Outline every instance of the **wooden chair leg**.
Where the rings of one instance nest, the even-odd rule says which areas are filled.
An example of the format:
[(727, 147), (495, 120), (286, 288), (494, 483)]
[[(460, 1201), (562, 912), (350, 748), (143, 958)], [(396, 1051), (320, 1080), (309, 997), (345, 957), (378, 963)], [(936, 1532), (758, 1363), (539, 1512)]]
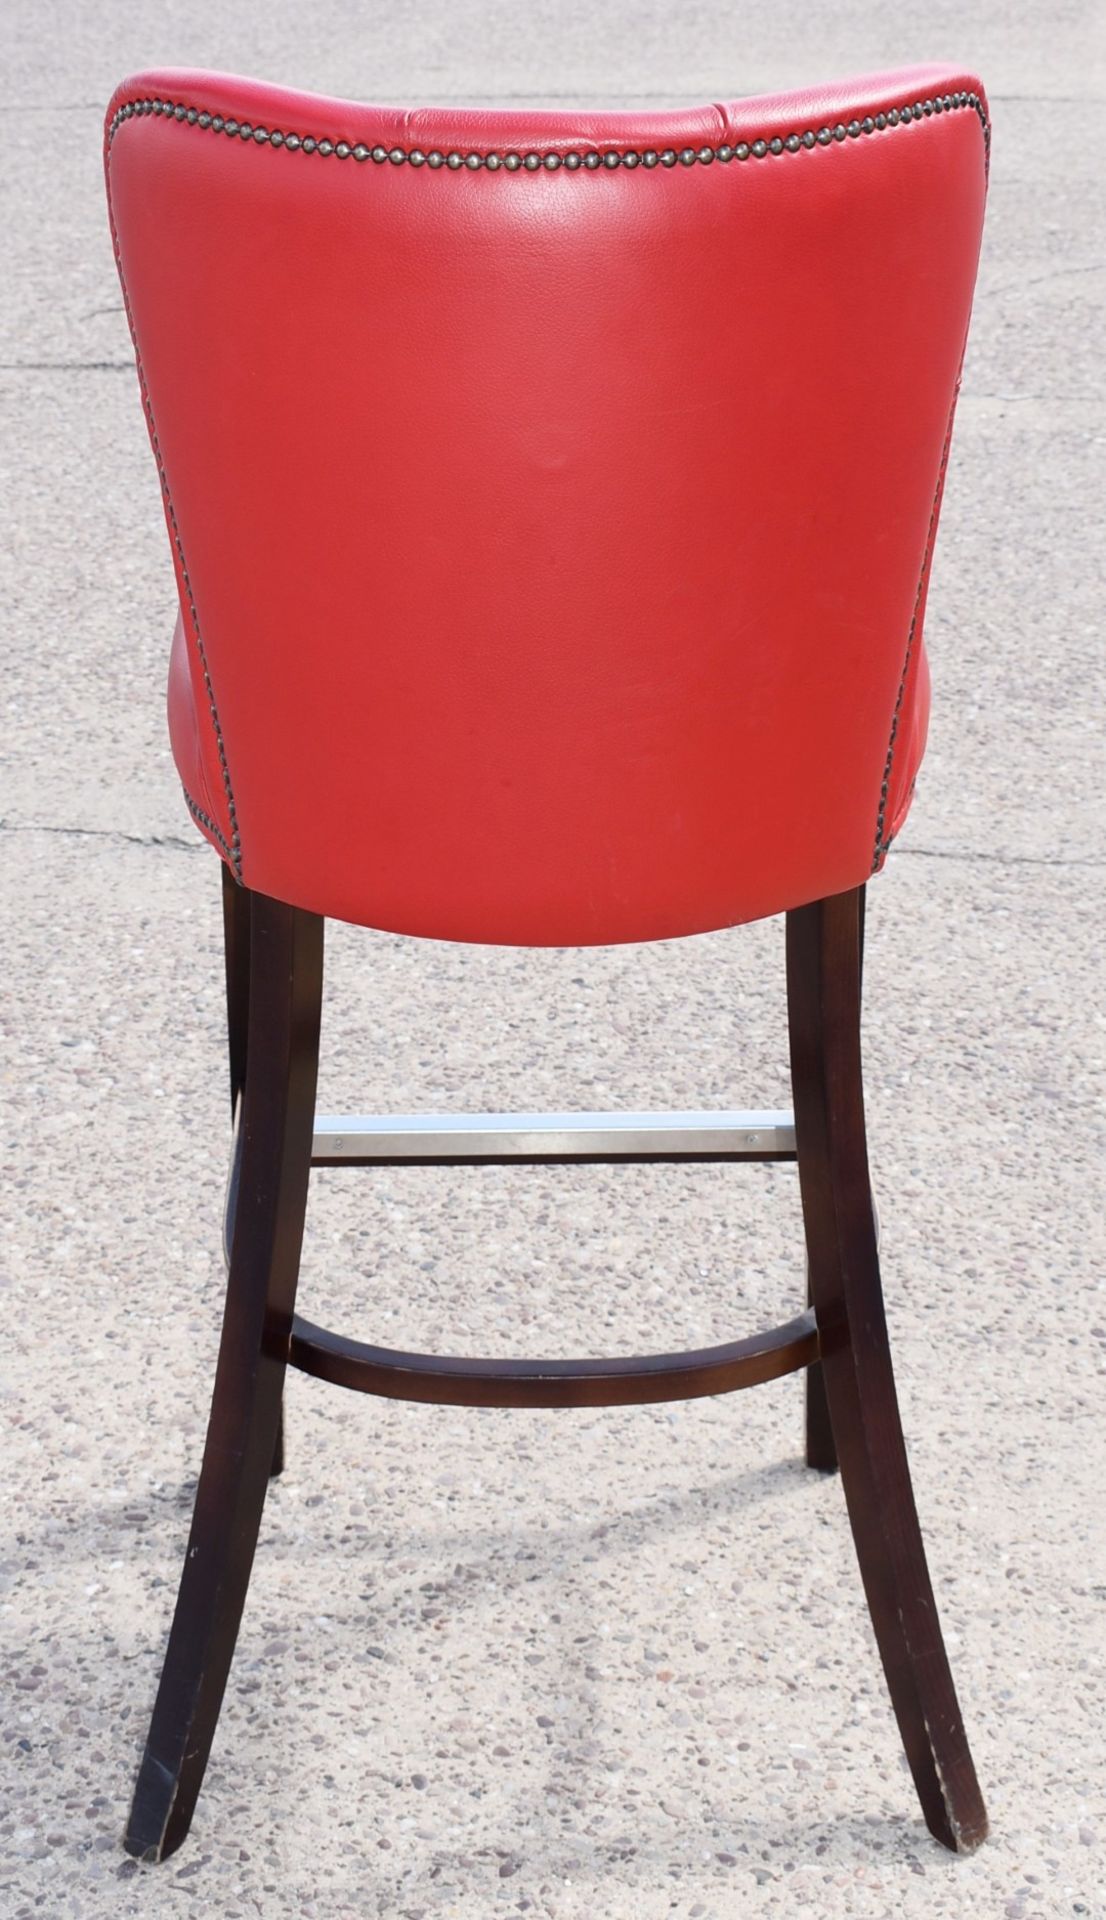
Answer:
[(797, 1149), (812, 1298), (820, 1335), (826, 1404), (867, 1600), (892, 1701), (927, 1826), (942, 1843), (955, 1851), (970, 1851), (985, 1838), (987, 1821), (940, 1630), (913, 1494), (889, 1351), (867, 1161), (860, 1052), (860, 968), (861, 904), (858, 889), (790, 912), (787, 926), (788, 994)]
[(252, 892), (236, 881), (229, 867), (221, 862), (228, 1049), (232, 1119), (245, 1086), (248, 1051), (250, 984), (250, 941)]
[[(805, 1380), (805, 1456), (808, 1466), (827, 1473), (836, 1472), (839, 1464), (829, 1411), (822, 1366), (820, 1362), (807, 1369)], [(858, 889), (859, 937), (858, 955), (861, 1003), (863, 999), (863, 970), (866, 905), (866, 887)], [(806, 1265), (806, 1299), (808, 1307), (814, 1304), (808, 1257)]]
[(243, 1610), (278, 1427), (306, 1207), (314, 1117), (322, 978), (323, 920), (254, 894), (250, 902), (249, 1029), (242, 1126), (241, 1203), (235, 1212), (224, 1321), (205, 1451), (179, 1594), (145, 1753), (141, 1763), (125, 1843), (129, 1853), (153, 1861), (173, 1852), (187, 1834), (212, 1742)]
[[(837, 1472), (839, 1465), (825, 1385), (822, 1363), (818, 1360), (805, 1371), (805, 1457), (807, 1466), (828, 1474)], [(808, 1262), (806, 1299), (808, 1306), (815, 1304)]]
[[(244, 1091), (248, 1048), (251, 892), (236, 881), (229, 867), (222, 863), (222, 894), (228, 1045), (232, 1118)], [(277, 1477), (284, 1469), (284, 1413), (281, 1405), (269, 1477)]]

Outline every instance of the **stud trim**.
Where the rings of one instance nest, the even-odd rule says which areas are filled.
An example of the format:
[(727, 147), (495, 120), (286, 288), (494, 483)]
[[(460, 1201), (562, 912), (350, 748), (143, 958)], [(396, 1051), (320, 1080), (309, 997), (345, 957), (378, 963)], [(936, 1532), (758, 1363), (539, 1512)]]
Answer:
[(240, 868), (241, 864), (239, 855), (228, 843), (220, 828), (210, 815), (196, 804), (186, 789), (182, 787), (182, 792), (189, 810), (195, 819), (213, 838), (224, 857), (231, 865), (237, 877), (241, 878)]
[(941, 456), (921, 566), (908, 633), (904, 659), (892, 719), (885, 765), (881, 785), (876, 827), (872, 874), (876, 873), (892, 843), (893, 836), (885, 837), (886, 813), (897, 738), (909, 669), (913, 655), (924, 591), (930, 569), (939, 512), (950, 449), (956, 401), (954, 394)]
[(134, 117), (156, 116), (251, 145), (342, 160), (436, 171), (529, 174), (560, 171), (584, 172), (685, 167), (757, 160), (824, 148), (955, 111), (970, 110), (977, 114), (984, 137), (985, 162), (989, 162), (990, 128), (982, 98), (974, 92), (962, 91), (935, 95), (844, 123), (797, 130), (785, 135), (739, 143), (663, 149), (605, 147), (533, 152), (423, 149), (357, 143), (262, 127), (178, 102), (143, 98), (121, 103), (106, 131), (109, 148), (121, 126)]

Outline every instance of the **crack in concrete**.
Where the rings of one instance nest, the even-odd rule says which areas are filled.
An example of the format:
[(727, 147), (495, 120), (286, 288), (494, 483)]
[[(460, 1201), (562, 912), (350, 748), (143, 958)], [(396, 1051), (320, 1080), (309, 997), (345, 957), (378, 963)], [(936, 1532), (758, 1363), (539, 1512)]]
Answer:
[(1106, 267), (1106, 262), (1095, 262), (1088, 264), (1057, 268), (1030, 278), (1008, 282), (989, 288), (989, 292), (994, 295), (1015, 291), (1021, 293), (1028, 289), (1044, 284), (1050, 284), (1070, 278), (1102, 272)]
[[(61, 837), (85, 837), (120, 840), (129, 844), (154, 848), (166, 848), (196, 852), (208, 843), (201, 837), (187, 840), (175, 835), (141, 835), (118, 829), (47, 823), (9, 821), (0, 819), (0, 833), (21, 834), (39, 833)], [(1055, 868), (1059, 867), (1106, 868), (1106, 859), (1084, 854), (1070, 857), (914, 846), (894, 848), (895, 854), (971, 863), (987, 863), (1007, 866), (1036, 865)]]
[(0, 362), (0, 371), (134, 371), (134, 359), (120, 362), (107, 361), (79, 362)]
[(40, 104), (35, 103), (0, 101), (0, 114), (16, 115), (21, 114), (46, 113), (52, 114), (86, 112), (103, 114), (103, 103), (93, 102), (47, 103)]
[(989, 863), (1003, 865), (1036, 865), (1048, 867), (1066, 867), (1099, 868), (1106, 866), (1106, 859), (1090, 855), (1078, 855), (1068, 858), (1061, 856), (1006, 853), (972, 849), (967, 850), (907, 846), (896, 849), (899, 854), (938, 859), (947, 859), (970, 863)]
[(98, 838), (116, 840), (143, 847), (166, 848), (195, 852), (203, 848), (207, 843), (199, 836), (194, 840), (187, 840), (175, 835), (143, 835), (131, 833), (121, 829), (115, 829), (0, 820), (0, 833), (17, 834), (42, 834), (60, 837)]

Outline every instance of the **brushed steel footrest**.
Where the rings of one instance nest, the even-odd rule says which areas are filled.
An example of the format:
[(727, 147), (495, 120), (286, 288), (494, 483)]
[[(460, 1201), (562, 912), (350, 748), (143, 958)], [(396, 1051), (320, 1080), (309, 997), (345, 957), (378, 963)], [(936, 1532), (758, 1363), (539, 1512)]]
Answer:
[[(401, 1114), (350, 1116), (315, 1115), (311, 1165), (315, 1167), (432, 1165), (436, 1166), (583, 1163), (621, 1163), (764, 1161), (794, 1160), (796, 1154), (794, 1120), (791, 1111), (684, 1111), (484, 1114)], [(241, 1099), (236, 1107), (224, 1213), (224, 1257), (229, 1257), (239, 1178)]]
[(763, 1160), (795, 1157), (794, 1119), (790, 1111), (665, 1111), (648, 1113), (597, 1112), (591, 1113), (433, 1114), (316, 1117), (311, 1164), (320, 1166), (425, 1164), (598, 1162)]

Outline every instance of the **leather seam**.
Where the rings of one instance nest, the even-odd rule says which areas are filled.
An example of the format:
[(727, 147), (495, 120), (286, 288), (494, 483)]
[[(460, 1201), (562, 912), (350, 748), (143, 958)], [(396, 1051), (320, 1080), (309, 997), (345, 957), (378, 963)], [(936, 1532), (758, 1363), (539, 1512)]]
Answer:
[(951, 445), (956, 399), (955, 394), (950, 411), (934, 493), (923, 556), (908, 633), (904, 659), (893, 712), (877, 817), (872, 872), (877, 872), (881, 861), (892, 843), (893, 834), (884, 839), (886, 813), (897, 738), (906, 684), (913, 655), (924, 589), (932, 558), (939, 508)]
[(137, 334), (124, 273), (111, 193), (110, 136), (105, 174), (110, 230), (126, 315), (133, 345), (141, 396), (172, 537), (178, 560), (206, 693), (227, 802), (230, 827), (230, 843), (212, 819), (184, 793), (190, 809), (215, 837), (238, 880), (242, 880), (241, 842), (236, 809), (223, 735), (192, 587), (174, 506), (169, 488), (155, 420), (138, 344)]
[(142, 97), (120, 103), (106, 131), (109, 150), (120, 127), (132, 118), (154, 115), (257, 146), (356, 161), (457, 172), (500, 171), (531, 174), (561, 170), (588, 172), (624, 167), (628, 169), (724, 164), (819, 149), (962, 109), (974, 110), (983, 133), (985, 166), (989, 168), (990, 126), (982, 99), (973, 91), (932, 96), (830, 126), (809, 127), (764, 139), (680, 148), (573, 147), (566, 150), (543, 149), (539, 152), (423, 149), (336, 140), (263, 127), (191, 105)]
[(234, 851), (228, 844), (224, 835), (212, 817), (194, 801), (187, 789), (182, 786), (182, 792), (189, 810), (195, 819), (214, 839), (219, 849), (232, 866), (238, 878), (241, 879), (240, 861)]

